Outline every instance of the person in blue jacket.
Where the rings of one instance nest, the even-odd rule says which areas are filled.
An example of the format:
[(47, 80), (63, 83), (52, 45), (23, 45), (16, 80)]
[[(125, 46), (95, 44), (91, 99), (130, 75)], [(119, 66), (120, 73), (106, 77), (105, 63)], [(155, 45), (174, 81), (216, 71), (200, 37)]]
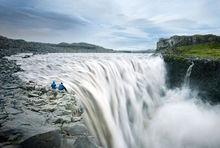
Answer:
[(57, 88), (55, 80), (54, 79), (51, 85), (52, 91), (51, 93), (54, 95), (55, 98), (57, 95), (56, 88)]
[(58, 90), (61, 92), (65, 90), (66, 92), (67, 90), (63, 84), (62, 81), (59, 85)]
[(56, 82), (54, 80), (51, 85), (52, 90), (56, 90)]

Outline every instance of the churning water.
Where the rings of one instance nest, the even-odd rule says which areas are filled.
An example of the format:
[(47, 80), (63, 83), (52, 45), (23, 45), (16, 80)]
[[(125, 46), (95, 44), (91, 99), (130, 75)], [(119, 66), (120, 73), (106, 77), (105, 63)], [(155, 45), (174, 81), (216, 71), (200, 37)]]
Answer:
[[(193, 92), (185, 85), (181, 88), (173, 90), (168, 89), (165, 84), (166, 74), (165, 64), (162, 58), (158, 56), (154, 56), (143, 54), (48, 54), (44, 55), (35, 55), (29, 58), (21, 59), (22, 55), (16, 55), (9, 58), (16, 59), (18, 64), (25, 70), (18, 75), (25, 81), (31, 80), (37, 83), (45, 86), (49, 86), (52, 80), (63, 81), (69, 91), (74, 91), (80, 99), (86, 111), (86, 119), (88, 127), (98, 140), (103, 147), (114, 148), (220, 148), (220, 106), (213, 106), (199, 102), (195, 92)], [(190, 65), (185, 80), (187, 84), (189, 82), (190, 72), (194, 65)]]

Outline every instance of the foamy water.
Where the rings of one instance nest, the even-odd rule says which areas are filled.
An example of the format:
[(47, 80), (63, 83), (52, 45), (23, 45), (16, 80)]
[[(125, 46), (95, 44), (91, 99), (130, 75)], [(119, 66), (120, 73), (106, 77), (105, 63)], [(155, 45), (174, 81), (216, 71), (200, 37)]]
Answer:
[[(158, 56), (151, 56), (147, 54), (60, 54), (55, 54), (35, 55), (29, 58), (20, 58), (24, 55), (17, 55), (9, 57), (9, 59), (15, 59), (24, 71), (18, 73), (19, 77), (25, 81), (33, 81), (44, 86), (49, 86), (52, 80), (62, 81), (69, 91), (75, 92), (81, 100), (86, 111), (85, 118), (90, 131), (94, 134), (103, 147), (125, 148), (129, 147), (148, 148), (220, 148), (220, 106), (211, 106), (198, 101), (196, 93), (191, 91), (185, 84), (184, 87), (173, 90), (169, 90), (166, 86), (165, 82), (166, 76), (166, 71), (164, 62), (162, 58)], [(186, 73), (186, 83), (189, 83), (189, 78), (193, 65), (191, 65)]]

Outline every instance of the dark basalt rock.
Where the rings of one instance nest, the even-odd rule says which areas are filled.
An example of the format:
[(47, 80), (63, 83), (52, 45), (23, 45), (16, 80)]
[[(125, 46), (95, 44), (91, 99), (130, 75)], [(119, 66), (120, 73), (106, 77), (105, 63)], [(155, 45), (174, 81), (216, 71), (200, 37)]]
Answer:
[(20, 144), (21, 146), (21, 148), (60, 148), (61, 144), (61, 136), (59, 131), (57, 129), (56, 131), (52, 131), (45, 133), (34, 136), (26, 140)]
[(8, 143), (13, 142), (15, 145), (15, 143), (19, 144), (18, 143), (22, 136), (22, 132), (20, 130), (14, 129), (11, 129), (7, 130), (1, 130), (0, 133), (0, 143), (4, 143), (5, 141), (5, 143), (10, 142)]
[(219, 60), (199, 59), (176, 59), (178, 58), (164, 56), (164, 60), (166, 64), (167, 70), (167, 83), (170, 88), (181, 87), (183, 84), (183, 82), (187, 71), (193, 60), (194, 64), (190, 77), (190, 85), (191, 89), (194, 89), (199, 91), (199, 96), (205, 101), (207, 101), (211, 103), (220, 103), (220, 75), (219, 77), (220, 71), (220, 62)]
[(73, 146), (75, 148), (98, 148), (95, 144), (90, 141), (88, 137), (78, 137), (76, 141)]
[(170, 88), (181, 87), (183, 83), (187, 70), (193, 61), (194, 63), (190, 77), (190, 85), (191, 89), (195, 89), (199, 91), (199, 96), (205, 101), (213, 103), (220, 103), (220, 79), (219, 75), (220, 71), (220, 60), (213, 58), (205, 58), (191, 57), (182, 56), (180, 52), (177, 50), (177, 47), (192, 45), (201, 44), (220, 44), (220, 36), (210, 34), (205, 35), (182, 36), (173, 36), (167, 39), (160, 39), (157, 43), (157, 51), (161, 53), (163, 57), (166, 64), (167, 70), (167, 83)]
[(95, 137), (88, 136), (88, 131), (84, 126), (80, 124), (76, 124), (75, 126), (71, 127), (65, 127), (62, 131), (62, 132), (59, 130), (52, 131), (41, 134), (36, 135), (27, 139), (21, 143), (19, 145), (20, 148), (97, 148), (96, 142), (94, 138)]
[(69, 135), (74, 136), (72, 135), (76, 136), (77, 134), (77, 136), (81, 135), (85, 135), (83, 136), (88, 135), (89, 135), (88, 129), (86, 128), (84, 124), (77, 124), (71, 127), (63, 127), (62, 131), (67, 135)]

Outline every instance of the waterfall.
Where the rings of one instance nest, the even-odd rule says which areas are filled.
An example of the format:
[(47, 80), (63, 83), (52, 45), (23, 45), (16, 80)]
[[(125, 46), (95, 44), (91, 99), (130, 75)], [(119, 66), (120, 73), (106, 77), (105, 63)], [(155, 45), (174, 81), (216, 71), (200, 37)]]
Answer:
[(184, 80), (184, 85), (183, 83), (184, 87), (188, 87), (190, 83), (190, 76), (192, 71), (193, 65), (194, 67), (194, 63), (192, 60), (192, 62), (188, 69), (187, 70)]
[(24, 71), (19, 73), (19, 77), (25, 81), (30, 80), (46, 86), (54, 79), (63, 81), (68, 90), (74, 92), (80, 98), (85, 110), (85, 120), (91, 132), (97, 139), (102, 147), (109, 148), (180, 148), (186, 147), (191, 148), (199, 148), (203, 147), (220, 148), (220, 116), (220, 106), (212, 106), (196, 101), (198, 97), (193, 95), (188, 87), (189, 79), (194, 63), (191, 64), (187, 71), (184, 83), (185, 87), (178, 88), (171, 90), (167, 88), (165, 83), (166, 75), (166, 71), (164, 62), (162, 58), (158, 56), (153, 56), (146, 54), (47, 54), (45, 55), (36, 55), (30, 58), (23, 59), (18, 55), (11, 57), (12, 59), (16, 59), (18, 63)]
[(74, 79), (71, 84), (71, 88), (77, 93), (82, 100), (87, 113), (87, 120), (91, 130), (96, 136), (104, 147), (126, 148), (131, 147), (142, 147), (145, 140), (146, 130), (145, 130), (150, 118), (154, 112), (156, 107), (160, 104), (161, 100), (160, 100), (162, 92), (165, 86), (165, 72), (163, 60), (159, 57), (152, 57), (136, 59), (121, 57), (123, 58), (101, 59), (94, 59), (78, 63), (80, 66), (75, 69)]

